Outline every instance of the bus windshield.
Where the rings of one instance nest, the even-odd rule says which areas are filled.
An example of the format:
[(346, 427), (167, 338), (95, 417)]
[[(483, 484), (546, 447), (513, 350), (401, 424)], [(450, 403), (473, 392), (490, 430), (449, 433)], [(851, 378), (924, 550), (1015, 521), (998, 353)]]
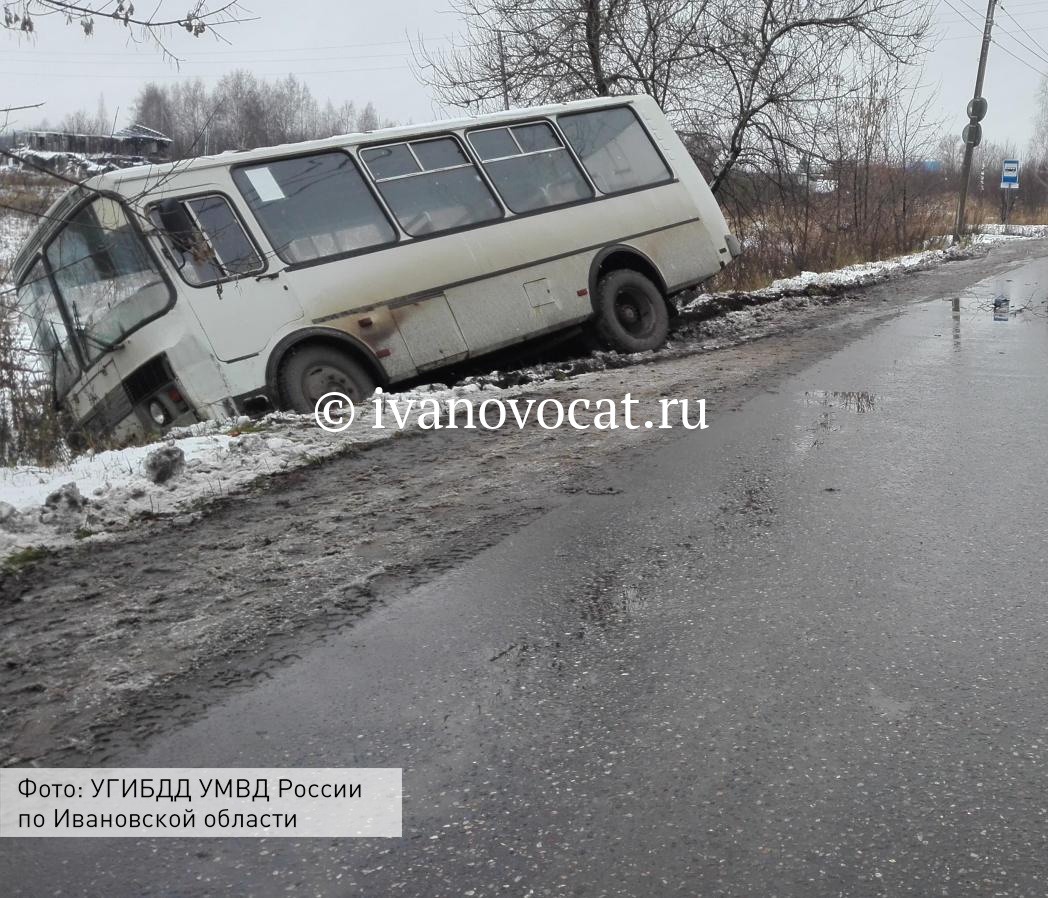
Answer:
[(85, 357), (92, 360), (121, 342), (128, 334), (166, 309), (172, 298), (169, 287), (162, 278), (144, 244), (119, 203), (107, 197), (99, 197), (80, 209), (46, 249), (47, 261)]

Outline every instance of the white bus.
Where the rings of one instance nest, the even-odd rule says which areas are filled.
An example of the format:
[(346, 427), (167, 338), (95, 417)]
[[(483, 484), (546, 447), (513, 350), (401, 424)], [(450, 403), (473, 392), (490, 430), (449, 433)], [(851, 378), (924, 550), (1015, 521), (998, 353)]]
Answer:
[(485, 353), (567, 328), (589, 326), (606, 347), (629, 353), (656, 348), (667, 339), (670, 296), (706, 281), (740, 251), (707, 184), (653, 99), (638, 96), (582, 101), (195, 159), (170, 165), (129, 168), (93, 178), (59, 198), (19, 254), (13, 271), (21, 307), (32, 324), (35, 347), (50, 363), (55, 397), (85, 433), (106, 432), (121, 438), (202, 420), (281, 407), (309, 413), (320, 396), (334, 389), (356, 398)]

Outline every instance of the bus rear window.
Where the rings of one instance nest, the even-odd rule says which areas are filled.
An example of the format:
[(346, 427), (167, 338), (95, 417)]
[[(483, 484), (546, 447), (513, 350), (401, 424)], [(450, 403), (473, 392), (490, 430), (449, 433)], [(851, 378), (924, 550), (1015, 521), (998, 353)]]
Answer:
[(423, 236), (496, 219), (502, 217), (502, 210), (472, 163), (454, 138), (443, 137), (369, 148), (360, 151), (360, 156), (375, 180), (381, 194), (406, 232), (413, 236)]
[(558, 122), (568, 142), (578, 155), (599, 190), (606, 194), (657, 184), (671, 179), (671, 174), (642, 126), (631, 109), (624, 106), (559, 116)]
[(468, 140), (481, 159), (484, 168), (508, 207), (515, 213), (523, 213), (579, 201), (593, 197), (593, 192), (576, 163), (548, 123), (539, 122), (521, 125), (475, 131), (468, 134)]
[(227, 200), (218, 194), (182, 200), (166, 200), (150, 210), (150, 218), (160, 231), (182, 277), (192, 286), (200, 286), (261, 271), (265, 266)]
[(286, 262), (294, 264), (346, 254), (395, 242), (396, 234), (351, 158), (343, 152), (332, 151), (235, 169), (234, 180), (279, 256)]

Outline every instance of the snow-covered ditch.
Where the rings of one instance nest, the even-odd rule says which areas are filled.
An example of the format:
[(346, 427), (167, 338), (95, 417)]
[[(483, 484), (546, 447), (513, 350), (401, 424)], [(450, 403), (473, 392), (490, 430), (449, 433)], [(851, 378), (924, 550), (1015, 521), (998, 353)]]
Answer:
[[(393, 438), (399, 430), (374, 427), (373, 408), (364, 404), (352, 426), (337, 435), (319, 429), (312, 417), (275, 413), (257, 422), (244, 418), (222, 423), (208, 422), (174, 432), (160, 442), (133, 448), (85, 454), (54, 467), (22, 466), (0, 468), (0, 559), (28, 546), (60, 546), (80, 539), (109, 539), (137, 521), (163, 515), (190, 512), (214, 500), (230, 496), (271, 475), (301, 467), (343, 452), (367, 449), (378, 441)], [(667, 349), (627, 357), (608, 353), (472, 378), (452, 389), (437, 384), (397, 398), (434, 399), (444, 406), (454, 397), (469, 397), (476, 404), (484, 398), (557, 391), (559, 381), (587, 372), (638, 364), (655, 356), (676, 355), (744, 340), (761, 333), (768, 320), (778, 320), (814, 302), (903, 273), (918, 270), (971, 254), (966, 248), (952, 246), (823, 273), (806, 272), (750, 293), (701, 294), (686, 305)], [(982, 244), (1048, 235), (1046, 226), (1023, 234), (980, 234), (975, 241)], [(407, 429), (417, 425), (417, 410)]]

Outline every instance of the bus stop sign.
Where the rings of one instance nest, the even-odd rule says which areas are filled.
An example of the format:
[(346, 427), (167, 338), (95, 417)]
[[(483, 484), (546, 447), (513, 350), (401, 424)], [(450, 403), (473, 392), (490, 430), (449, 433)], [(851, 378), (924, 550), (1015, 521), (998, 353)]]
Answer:
[(1020, 164), (1018, 160), (1003, 160), (1001, 183), (1001, 189), (1019, 189), (1019, 168)]

